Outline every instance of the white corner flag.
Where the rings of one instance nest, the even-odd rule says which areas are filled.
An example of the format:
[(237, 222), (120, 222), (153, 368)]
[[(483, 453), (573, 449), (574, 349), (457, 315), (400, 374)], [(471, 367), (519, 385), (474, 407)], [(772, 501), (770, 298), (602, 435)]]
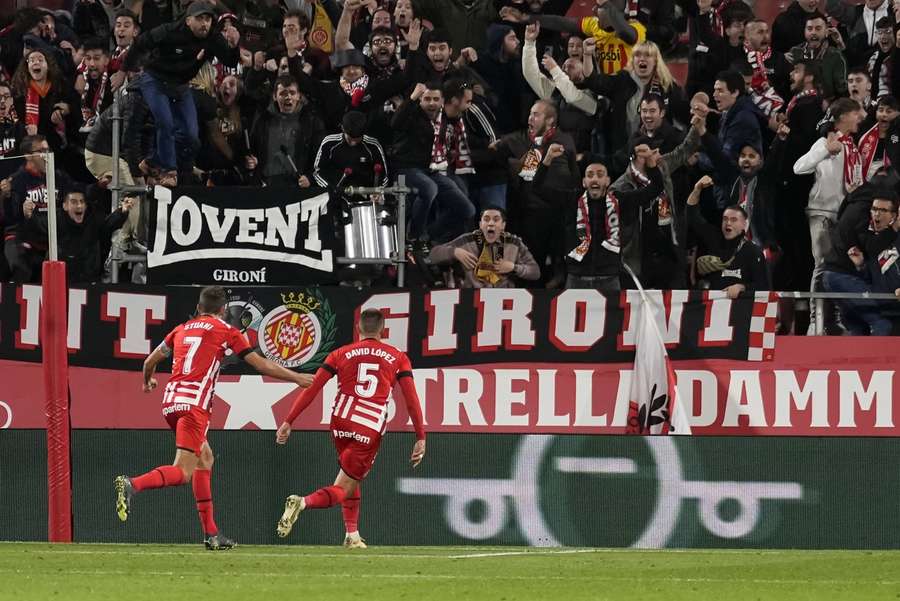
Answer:
[(655, 317), (657, 309), (664, 313), (664, 306), (656, 307), (643, 289), (638, 279), (626, 265), (626, 269), (632, 277), (640, 293), (641, 301), (636, 323), (635, 358), (631, 381), (626, 432), (630, 434), (653, 435), (691, 435), (691, 430), (687, 414), (683, 405), (678, 397), (674, 371)]

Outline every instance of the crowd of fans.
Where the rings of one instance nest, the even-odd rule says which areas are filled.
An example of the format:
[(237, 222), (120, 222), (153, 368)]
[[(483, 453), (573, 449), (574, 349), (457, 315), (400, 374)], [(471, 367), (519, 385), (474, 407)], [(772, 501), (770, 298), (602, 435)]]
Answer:
[[(303, 188), (390, 184), (401, 174), (415, 191), (408, 200), (408, 255), (424, 275), (443, 267), (447, 283), (475, 287), (581, 287), (612, 291), (635, 287), (634, 276), (646, 288), (724, 290), (729, 297), (760, 290), (900, 293), (898, 197), (900, 153), (900, 1), (794, 0), (771, 24), (755, 15), (751, 0), (596, 0), (591, 17), (567, 18), (570, 0), (77, 0), (68, 11), (20, 9), (0, 37), (0, 154), (26, 157), (24, 165), (0, 160), (4, 252), (0, 260), (0, 280), (35, 281), (47, 247), (45, 163), (41, 150), (54, 151), (60, 211), (60, 251), (76, 281), (101, 281), (109, 248), (140, 252), (145, 244), (139, 198), (125, 195), (111, 208), (110, 182), (116, 169), (122, 185), (291, 186)], [(891, 304), (842, 299), (823, 311), (829, 333), (885, 334), (891, 331)], [(112, 106), (115, 95), (122, 119), (119, 164), (112, 160)], [(687, 56), (687, 78), (680, 86), (666, 63)], [(784, 305), (780, 321), (785, 332), (805, 330)]]

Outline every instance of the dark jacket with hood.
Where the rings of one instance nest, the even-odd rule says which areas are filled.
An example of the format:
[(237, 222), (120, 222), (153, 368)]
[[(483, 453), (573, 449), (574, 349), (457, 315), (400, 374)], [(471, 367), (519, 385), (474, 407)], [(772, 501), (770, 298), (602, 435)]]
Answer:
[[(239, 59), (239, 48), (230, 48), (216, 25), (212, 28), (206, 38), (196, 38), (184, 20), (174, 22), (165, 24), (141, 34), (135, 41), (124, 59), (123, 71), (134, 71), (143, 58), (144, 69), (159, 81), (171, 86), (185, 86), (198, 72), (203, 63), (215, 57), (226, 67), (235, 67)], [(197, 57), (203, 51), (203, 56), (199, 61)]]
[[(91, 209), (87, 210), (81, 223), (76, 222), (61, 208), (57, 214), (57, 223), (58, 253), (61, 260), (65, 261), (68, 283), (86, 283), (99, 281), (102, 274), (103, 259), (101, 248), (109, 246), (113, 232), (122, 227), (127, 218), (127, 213), (117, 210), (106, 216), (98, 213)], [(35, 213), (30, 221), (46, 236), (48, 230), (46, 214)]]
[(877, 232), (870, 228), (872, 203), (882, 190), (892, 197), (896, 194), (895, 190), (900, 180), (894, 173), (883, 176), (877, 176), (846, 196), (839, 209), (837, 226), (830, 231), (831, 247), (825, 258), (825, 270), (849, 274), (858, 274), (855, 266), (846, 253), (853, 246), (857, 246), (868, 260), (894, 245), (898, 233), (891, 228)]
[(760, 125), (760, 113), (748, 95), (743, 94), (738, 97), (733, 106), (726, 111), (719, 124), (718, 139), (724, 154), (732, 161), (736, 163), (741, 148), (748, 145), (759, 149), (763, 147)]
[(475, 70), (490, 86), (488, 94), (492, 105), (497, 111), (497, 130), (501, 136), (519, 129), (523, 122), (523, 100), (530, 101), (529, 88), (524, 79), (521, 60), (521, 54), (508, 60), (502, 60), (503, 39), (513, 28), (503, 24), (491, 24), (487, 31), (487, 41), (483, 52), (473, 66)]

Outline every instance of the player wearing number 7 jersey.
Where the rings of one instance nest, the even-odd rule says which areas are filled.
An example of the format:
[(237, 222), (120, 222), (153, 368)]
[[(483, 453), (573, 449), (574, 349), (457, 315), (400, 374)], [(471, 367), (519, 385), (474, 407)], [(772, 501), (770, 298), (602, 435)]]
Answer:
[(410, 459), (413, 468), (420, 464), (425, 454), (425, 436), (422, 414), (409, 359), (403, 352), (381, 341), (385, 318), (379, 310), (369, 309), (361, 313), (358, 328), (361, 340), (333, 351), (318, 370), (311, 385), (298, 396), (285, 420), (277, 430), (276, 443), (285, 444), (291, 432), (291, 424), (312, 401), (328, 381), (336, 375), (339, 381), (338, 396), (334, 401), (330, 425), (340, 468), (333, 485), (322, 488), (304, 497), (292, 495), (287, 498), (284, 511), (275, 531), (279, 537), (287, 537), (300, 513), (307, 508), (325, 508), (341, 504), (346, 530), (344, 546), (350, 548), (366, 548), (365, 542), (359, 537), (358, 524), (360, 497), (360, 484), (372, 467), (386, 428), (389, 394), (395, 382), (399, 382), (417, 437)]
[(243, 334), (223, 320), (227, 298), (223, 287), (205, 287), (200, 294), (196, 317), (176, 327), (146, 359), (143, 368), (143, 392), (151, 392), (158, 384), (153, 375), (158, 364), (173, 353), (172, 375), (164, 390), (162, 415), (175, 433), (176, 452), (174, 464), (161, 466), (137, 477), (118, 476), (115, 480), (117, 514), (121, 521), (127, 520), (131, 509), (131, 497), (141, 491), (191, 483), (207, 550), (228, 550), (236, 543), (220, 533), (214, 521), (211, 487), (212, 450), (206, 438), (212, 406), (213, 394), (222, 360), (228, 350), (243, 359), (260, 373), (305, 387), (313, 380), (311, 375), (292, 372), (253, 352)]

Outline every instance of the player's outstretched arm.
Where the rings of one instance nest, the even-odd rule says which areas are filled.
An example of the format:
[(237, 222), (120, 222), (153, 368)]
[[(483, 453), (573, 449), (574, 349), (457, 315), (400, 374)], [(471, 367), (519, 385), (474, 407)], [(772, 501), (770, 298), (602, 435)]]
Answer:
[(301, 387), (307, 387), (313, 382), (313, 376), (310, 374), (296, 373), (281, 366), (262, 356), (255, 352), (250, 352), (244, 356), (244, 360), (252, 367), (262, 374), (288, 382), (292, 382)]
[(422, 461), (424, 457), (426, 449), (424, 422), (419, 398), (415, 387), (411, 368), (407, 365), (408, 369), (402, 369), (398, 374), (398, 378), (406, 405), (408, 413), (413, 423), (417, 438), (410, 459), (413, 468), (417, 467)]
[(170, 355), (171, 351), (165, 343), (161, 343), (151, 354), (147, 356), (143, 365), (143, 392), (148, 393), (155, 389), (157, 385), (157, 381), (153, 376), (159, 363), (166, 359)]
[(300, 393), (294, 401), (288, 414), (276, 433), (276, 444), (284, 444), (290, 435), (291, 431), (291, 424), (299, 415), (304, 410), (308, 407), (331, 377), (335, 374), (332, 368), (325, 363), (317, 371), (309, 386)]

